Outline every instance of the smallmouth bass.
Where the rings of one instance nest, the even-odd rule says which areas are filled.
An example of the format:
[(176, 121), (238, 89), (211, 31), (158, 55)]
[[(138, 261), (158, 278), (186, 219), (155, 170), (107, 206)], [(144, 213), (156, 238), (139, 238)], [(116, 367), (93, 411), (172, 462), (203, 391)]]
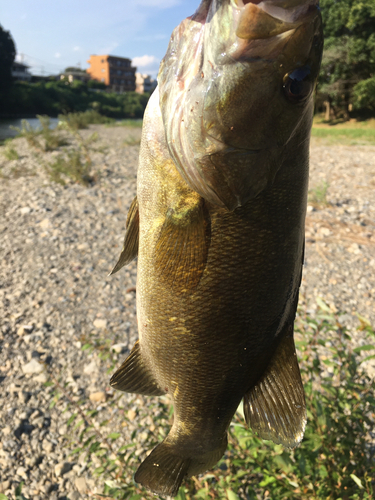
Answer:
[(195, 14), (181, 23), (173, 32), (166, 55), (161, 63), (157, 88), (149, 100), (144, 119), (137, 184), (137, 196), (130, 207), (123, 251), (112, 273), (116, 272), (138, 255), (137, 300), (139, 338), (129, 356), (111, 379), (111, 386), (123, 391), (147, 395), (170, 394), (174, 407), (174, 422), (168, 435), (141, 464), (134, 479), (156, 494), (176, 496), (183, 479), (211, 469), (226, 451), (228, 426), (242, 398), (246, 423), (262, 437), (291, 448), (301, 443), (306, 423), (305, 399), (293, 339), (293, 327), (302, 272), (308, 175), (309, 140), (313, 113), (313, 95), (319, 70), (323, 43), (321, 19), (316, 0), (266, 0), (262, 2), (237, 0), (203, 0)]

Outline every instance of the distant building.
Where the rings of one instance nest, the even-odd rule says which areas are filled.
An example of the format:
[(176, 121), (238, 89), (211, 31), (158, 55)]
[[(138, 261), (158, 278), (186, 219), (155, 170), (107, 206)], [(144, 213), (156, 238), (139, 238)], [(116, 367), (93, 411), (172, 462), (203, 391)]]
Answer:
[(14, 80), (19, 81), (30, 81), (32, 76), (29, 72), (28, 70), (29, 66), (25, 65), (25, 64), (14, 61), (14, 62), (12, 66), (12, 76)]
[(100, 81), (104, 83), (116, 92), (135, 91), (136, 87), (135, 80), (135, 76), (136, 68), (131, 66), (131, 59), (108, 55), (90, 55), (90, 59), (87, 61), (90, 65), (87, 71), (91, 78)]
[(142, 94), (146, 92), (150, 93), (155, 89), (157, 85), (157, 81), (150, 76), (150, 75), (138, 73), (135, 73), (136, 79), (136, 92)]
[(69, 67), (71, 68), (67, 68), (64, 72), (60, 74), (60, 80), (66, 80), (70, 83), (76, 80), (81, 80), (79, 81), (87, 82), (90, 78), (90, 76), (86, 71), (79, 68)]

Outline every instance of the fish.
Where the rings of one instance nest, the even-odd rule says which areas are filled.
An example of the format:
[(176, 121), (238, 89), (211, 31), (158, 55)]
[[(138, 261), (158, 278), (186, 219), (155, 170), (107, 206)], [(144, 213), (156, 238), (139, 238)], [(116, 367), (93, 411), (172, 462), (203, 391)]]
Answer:
[(157, 88), (150, 98), (144, 116), (137, 181), (137, 194), (129, 210), (123, 249), (112, 274), (137, 257), (137, 310), (139, 337), (129, 355), (111, 378), (110, 383), (116, 390), (150, 396), (169, 395), (174, 406), (174, 420), (166, 438), (153, 449), (135, 473), (134, 479), (153, 493), (175, 497), (183, 480), (213, 468), (227, 449), (227, 433), (233, 416), (242, 400), (246, 424), (262, 438), (292, 449), (301, 443), (307, 421), (305, 397), (294, 342), (293, 331), (304, 257), (304, 229), (307, 200), (310, 134), (314, 107), (314, 96), (323, 47), (322, 23), (318, 2), (314, 0), (203, 0), (194, 14), (174, 29), (159, 71)]

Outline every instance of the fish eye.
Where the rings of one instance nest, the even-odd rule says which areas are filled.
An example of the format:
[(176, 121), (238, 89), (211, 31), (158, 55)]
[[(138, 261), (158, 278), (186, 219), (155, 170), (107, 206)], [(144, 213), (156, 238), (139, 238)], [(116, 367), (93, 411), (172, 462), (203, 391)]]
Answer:
[(313, 88), (313, 84), (310, 77), (311, 70), (310, 66), (306, 65), (296, 69), (292, 72), (288, 74), (284, 77), (283, 89), (286, 96), (290, 101), (295, 102), (301, 102), (305, 100), (309, 97), (311, 93)]

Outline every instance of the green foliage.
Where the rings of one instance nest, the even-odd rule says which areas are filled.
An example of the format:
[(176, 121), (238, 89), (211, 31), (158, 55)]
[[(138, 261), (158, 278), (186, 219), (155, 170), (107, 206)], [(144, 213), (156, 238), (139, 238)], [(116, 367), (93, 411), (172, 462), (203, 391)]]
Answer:
[(10, 128), (18, 132), (17, 137), (24, 137), (26, 140), (29, 146), (34, 147), (32, 148), (40, 149), (40, 144), (37, 138), (40, 134), (40, 129), (37, 129), (33, 128), (27, 120), (22, 120), (21, 123), (21, 128), (11, 126)]
[(72, 134), (76, 141), (77, 146), (58, 156), (54, 162), (44, 165), (52, 181), (65, 185), (67, 179), (86, 186), (93, 184), (97, 175), (91, 173), (92, 167), (92, 162), (90, 152), (90, 147), (98, 138), (96, 132), (84, 140), (76, 128), (67, 121), (62, 123), (62, 127)]
[(141, 119), (127, 119), (125, 120), (117, 121), (110, 124), (109, 126), (115, 126), (135, 128), (142, 128), (143, 124), (143, 120)]
[(13, 160), (17, 160), (19, 159), (19, 155), (17, 151), (13, 145), (11, 141), (8, 141), (5, 146), (5, 148), (3, 152), (3, 154), (7, 160), (11, 161)]
[(319, 80), (318, 92), (320, 100), (326, 99), (330, 102), (337, 114), (338, 107), (342, 109), (347, 117), (349, 108), (351, 102), (357, 108), (373, 107), (375, 100), (372, 84), (356, 86), (364, 80), (372, 79), (375, 71), (375, 1), (369, 0), (321, 0), (320, 4), (322, 13), (325, 38), (325, 46)]
[(91, 161), (83, 161), (79, 150), (73, 150), (63, 155), (59, 155), (54, 162), (49, 164), (46, 168), (52, 181), (65, 185), (65, 176), (70, 178), (73, 181), (87, 186), (93, 182), (93, 178), (90, 174), (91, 168)]
[(0, 103), (4, 99), (8, 90), (12, 84), (12, 76), (11, 71), (14, 60), (15, 60), (16, 52), (15, 44), (9, 31), (5, 31), (0, 24)]
[[(360, 317), (360, 328), (365, 345), (353, 349), (351, 337), (340, 323), (340, 316), (331, 314), (329, 308), (322, 300), (318, 299), (319, 310), (315, 317), (298, 316), (296, 322), (297, 346), (301, 357), (300, 365), (306, 396), (308, 420), (304, 439), (300, 447), (292, 451), (287, 451), (280, 446), (260, 439), (245, 427), (241, 409), (235, 416), (229, 431), (229, 445), (226, 454), (214, 469), (201, 476), (185, 481), (176, 498), (180, 500), (200, 499), (257, 500), (268, 498), (275, 500), (297, 499), (302, 500), (369, 500), (374, 498), (374, 479), (375, 475), (374, 448), (369, 434), (374, 429), (375, 381), (369, 378), (362, 366), (364, 362), (373, 358), (375, 333), (366, 320)], [(78, 403), (68, 422), (71, 430), (72, 454), (87, 452), (88, 467), (96, 473), (104, 486), (103, 497), (124, 500), (151, 498), (143, 489), (132, 480), (132, 476), (139, 464), (135, 441), (118, 448), (115, 443), (121, 436), (117, 429), (104, 436), (101, 430), (108, 422), (102, 422), (99, 427), (90, 420), (97, 414), (95, 410), (82, 412), (82, 403)], [(148, 400), (148, 405), (139, 407), (137, 419), (141, 420), (148, 414), (154, 414), (155, 433), (149, 432), (143, 443), (144, 449), (149, 450), (165, 437), (171, 424), (171, 414), (167, 399), (163, 397), (156, 400)], [(111, 356), (107, 343), (98, 339), (86, 339), (84, 350), (96, 349)], [(123, 411), (126, 426), (128, 405), (122, 408), (120, 395), (109, 404)]]
[(115, 121), (112, 119), (101, 115), (97, 110), (91, 109), (84, 112), (72, 113), (65, 114), (63, 115), (59, 115), (59, 119), (65, 122), (72, 128), (76, 130), (88, 128), (88, 124), (104, 124), (112, 123)]
[[(23, 482), (21, 482), (15, 489), (14, 499), (17, 500), (27, 500), (26, 498), (22, 493)], [(0, 493), (0, 500), (10, 500), (9, 497), (4, 494)]]
[(332, 126), (328, 128), (313, 128), (311, 135), (316, 138), (323, 139), (331, 143), (340, 143), (348, 145), (361, 144), (368, 144), (375, 145), (375, 129), (367, 128), (336, 128)]
[[(10, 127), (18, 132), (18, 137), (24, 137), (29, 145), (31, 147), (39, 151), (51, 151), (67, 144), (67, 139), (59, 134), (58, 130), (52, 130), (50, 127), (50, 117), (38, 115), (37, 116), (41, 125), (37, 128), (33, 128), (27, 120), (21, 120), (21, 128), (17, 127)], [(40, 139), (44, 139), (41, 142)]]
[(150, 95), (131, 92), (120, 94), (112, 92), (104, 92), (102, 82), (84, 82), (76, 80), (71, 83), (64, 81), (54, 81), (33, 83), (17, 82), (12, 86), (2, 107), (2, 113), (33, 114), (40, 114), (54, 116), (76, 112), (82, 112), (93, 109), (102, 115), (114, 118), (142, 118)]
[[(22, 120), (20, 128), (13, 127), (18, 133), (18, 137), (24, 137), (31, 148), (36, 149), (40, 164), (46, 169), (52, 181), (65, 185), (68, 181), (72, 181), (87, 186), (95, 182), (98, 173), (92, 173), (92, 162), (91, 155), (92, 151), (103, 152), (103, 149), (95, 149), (92, 145), (98, 138), (97, 132), (84, 139), (77, 130), (81, 125), (94, 122), (112, 121), (100, 115), (94, 110), (82, 113), (78, 113), (77, 118), (74, 114), (64, 115), (58, 127), (51, 131), (50, 118), (45, 116), (38, 116), (40, 124), (39, 128), (33, 128), (27, 120)], [(46, 163), (42, 153), (58, 149), (69, 144), (69, 148), (63, 148), (63, 152), (54, 158), (54, 162)], [(18, 154), (9, 140), (3, 152), (7, 159), (18, 159)], [(14, 175), (22, 174), (22, 172), (14, 171)]]
[(360, 109), (365, 108), (369, 108), (375, 112), (375, 76), (361, 81), (356, 84), (353, 89), (353, 103), (355, 108)]
[(126, 146), (130, 146), (139, 145), (141, 141), (141, 139), (131, 135), (125, 140), (124, 140), (123, 144)]
[(310, 204), (318, 206), (318, 207), (327, 205), (327, 193), (329, 185), (326, 181), (322, 181), (322, 182), (315, 187), (315, 188), (310, 190), (309, 193), (309, 202)]

